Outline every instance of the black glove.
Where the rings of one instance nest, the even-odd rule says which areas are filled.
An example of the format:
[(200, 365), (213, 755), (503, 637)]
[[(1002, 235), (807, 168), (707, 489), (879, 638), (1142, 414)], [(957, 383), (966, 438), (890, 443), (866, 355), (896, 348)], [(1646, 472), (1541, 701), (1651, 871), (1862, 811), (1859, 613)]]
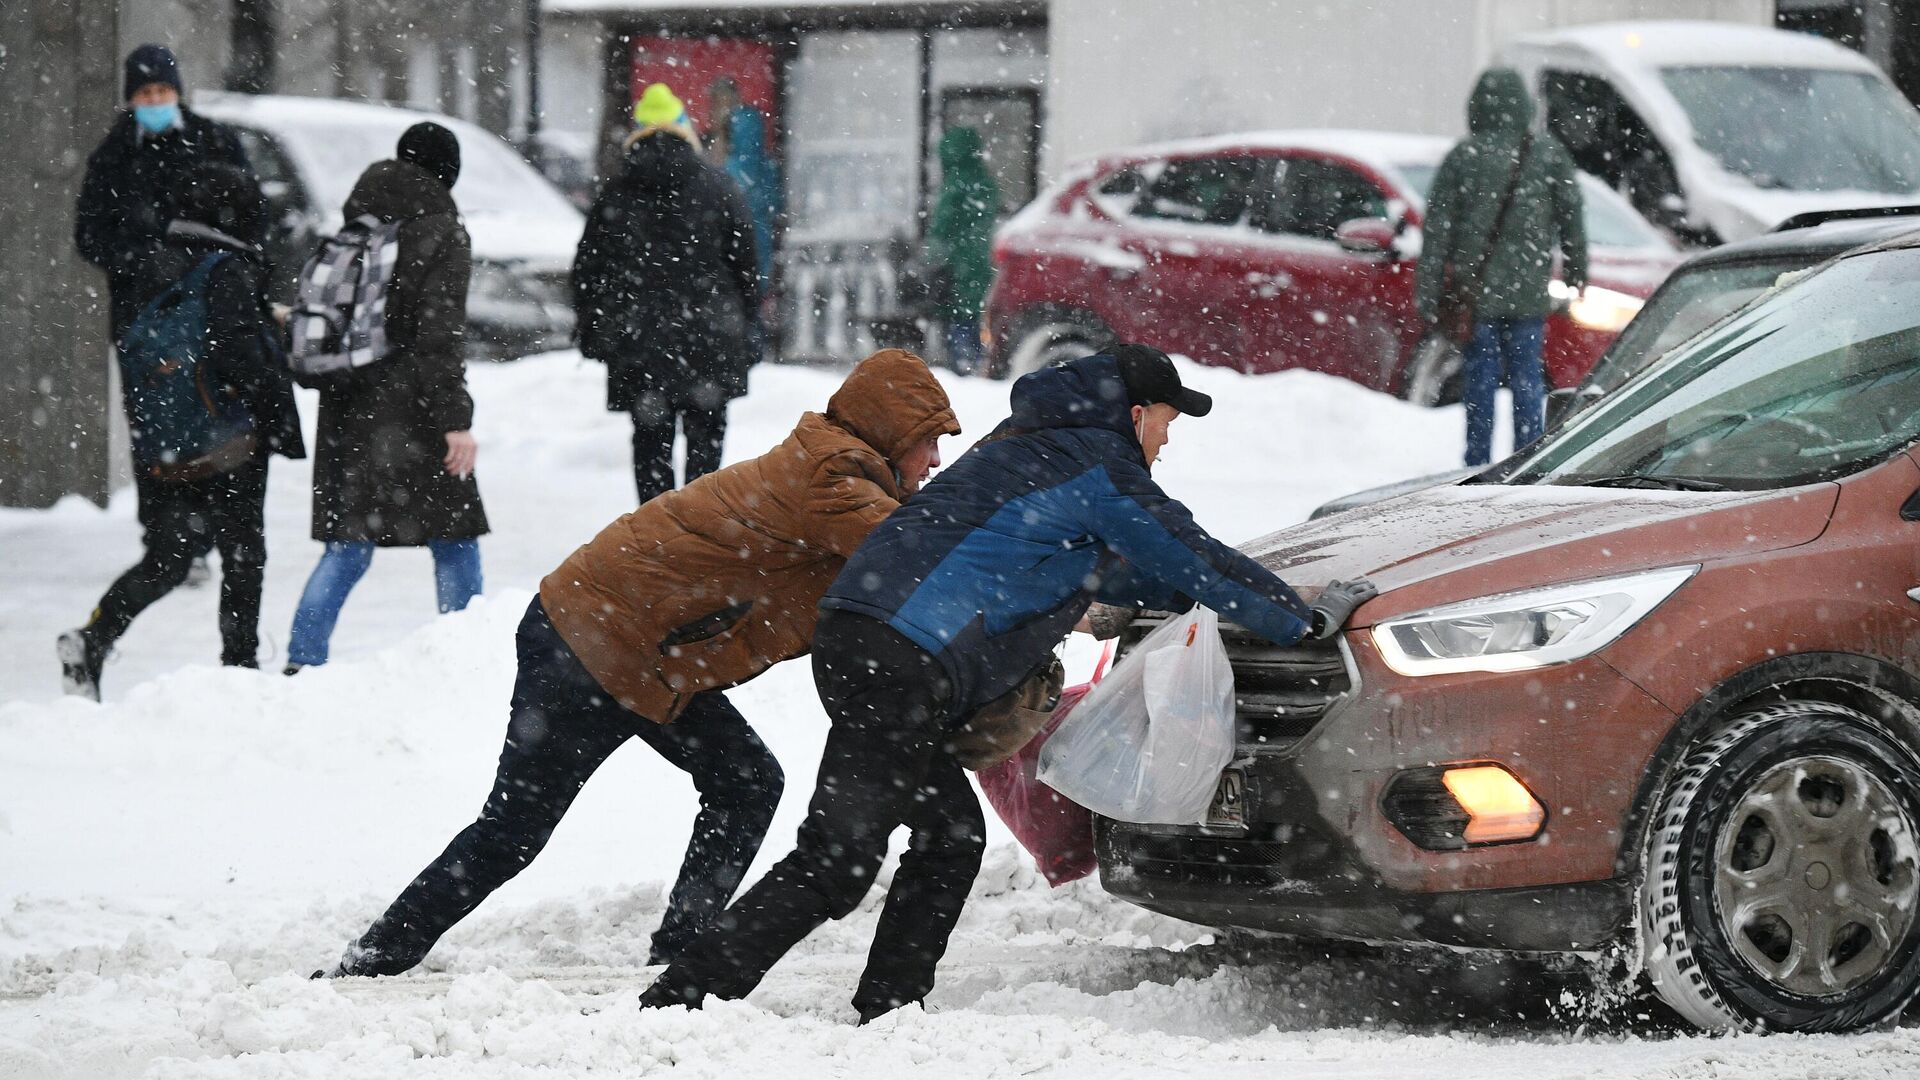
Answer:
[(1349, 581), (1332, 581), (1324, 588), (1311, 608), (1312, 621), (1307, 637), (1316, 640), (1324, 640), (1332, 637), (1338, 632), (1355, 609), (1378, 594), (1378, 588), (1365, 577)]

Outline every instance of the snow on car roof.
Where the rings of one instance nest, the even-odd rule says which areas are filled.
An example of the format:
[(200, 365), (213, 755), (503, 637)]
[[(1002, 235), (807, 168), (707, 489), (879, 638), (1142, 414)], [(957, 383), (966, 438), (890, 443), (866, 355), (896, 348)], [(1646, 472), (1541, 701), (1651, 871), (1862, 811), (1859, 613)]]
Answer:
[(1327, 128), (1323, 129), (1282, 129), (1221, 134), (1136, 146), (1097, 155), (1092, 160), (1103, 161), (1212, 153), (1231, 148), (1301, 149), (1341, 155), (1385, 168), (1408, 162), (1439, 161), (1455, 141), (1446, 137), (1372, 130)]
[[(894, 8), (899, 5), (894, 0), (542, 0), (543, 9), (550, 12), (582, 12), (599, 13), (683, 11), (704, 12), (713, 10), (818, 7), (847, 8)], [(973, 0), (923, 0), (922, 6), (959, 7)]]
[(1513, 41), (1518, 47), (1551, 48), (1570, 47), (1591, 53), (1617, 69), (1684, 66), (1779, 66), (1829, 68), (1847, 70), (1873, 70), (1873, 65), (1862, 55), (1830, 41), (1807, 34), (1720, 22), (1677, 20), (1654, 20), (1593, 24), (1518, 36)]
[(432, 120), (454, 132), (462, 148), (462, 171), (453, 193), (473, 239), (475, 254), (502, 260), (523, 259), (557, 267), (569, 262), (585, 221), (583, 215), (505, 141), (472, 123), (430, 111), (397, 106), (298, 96), (213, 93), (200, 96), (192, 105), (214, 119), (270, 133), (297, 166), (316, 209), (334, 217), (365, 167), (393, 154), (400, 134), (415, 123)]
[(350, 125), (391, 128), (397, 134), (413, 124), (425, 120), (443, 124), (460, 135), (481, 135), (489, 133), (465, 121), (430, 111), (392, 104), (381, 104), (292, 95), (253, 95), (234, 93), (214, 92), (198, 96), (189, 106), (207, 114), (263, 127), (290, 126)]

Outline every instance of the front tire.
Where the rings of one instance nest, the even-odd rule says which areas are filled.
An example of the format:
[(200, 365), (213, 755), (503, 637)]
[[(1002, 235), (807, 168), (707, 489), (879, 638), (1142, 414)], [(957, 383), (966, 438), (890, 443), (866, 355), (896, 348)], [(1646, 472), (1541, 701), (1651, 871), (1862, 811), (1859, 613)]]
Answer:
[(1408, 365), (1404, 385), (1404, 397), (1411, 403), (1432, 408), (1459, 403), (1464, 397), (1464, 359), (1459, 347), (1438, 333), (1427, 333), (1417, 344)]
[(1020, 320), (998, 363), (991, 368), (992, 377), (1003, 379), (1017, 379), (1029, 373), (1093, 354), (1114, 341), (1113, 333), (1091, 316), (1073, 312), (1040, 311)]
[(1691, 751), (1666, 786), (1650, 838), (1640, 905), (1646, 971), (1658, 995), (1686, 1020), (1706, 1029), (1841, 1032), (1893, 1023), (1920, 989), (1919, 850), (1920, 766), (1911, 750), (1881, 724), (1856, 710), (1824, 702), (1792, 701), (1745, 711)]

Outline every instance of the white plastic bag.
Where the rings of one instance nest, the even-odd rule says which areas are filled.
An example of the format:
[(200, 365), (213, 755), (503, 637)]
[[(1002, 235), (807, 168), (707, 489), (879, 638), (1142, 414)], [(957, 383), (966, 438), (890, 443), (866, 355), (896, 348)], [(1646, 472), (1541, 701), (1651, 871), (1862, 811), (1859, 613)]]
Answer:
[(1139, 823), (1203, 824), (1221, 774), (1234, 755), (1236, 727), (1232, 674), (1213, 611), (1199, 606), (1154, 630), (1079, 704), (1040, 750), (1038, 779), (1066, 797), (1108, 818)]

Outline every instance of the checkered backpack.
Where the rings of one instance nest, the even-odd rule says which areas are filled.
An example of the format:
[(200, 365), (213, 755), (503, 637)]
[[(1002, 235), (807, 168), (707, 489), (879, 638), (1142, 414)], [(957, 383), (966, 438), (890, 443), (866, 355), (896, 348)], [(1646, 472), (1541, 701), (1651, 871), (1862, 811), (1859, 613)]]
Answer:
[(298, 284), (297, 301), (289, 319), (291, 333), (290, 366), (296, 375), (324, 376), (368, 365), (385, 357), (392, 349), (386, 333), (386, 305), (398, 256), (400, 223), (384, 224), (373, 215), (362, 215), (347, 223), (335, 236), (323, 240), (317, 252), (304, 264)]

